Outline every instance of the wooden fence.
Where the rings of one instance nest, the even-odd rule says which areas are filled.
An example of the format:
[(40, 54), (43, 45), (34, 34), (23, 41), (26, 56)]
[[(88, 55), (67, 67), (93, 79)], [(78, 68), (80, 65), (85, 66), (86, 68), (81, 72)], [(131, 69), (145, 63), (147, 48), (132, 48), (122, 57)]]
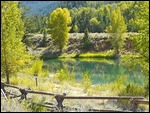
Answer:
[[(7, 93), (6, 89), (5, 91), (5, 86), (15, 88), (19, 90), (21, 94), (20, 95), (16, 95), (11, 98), (22, 97), (19, 99), (24, 100), (22, 99), (27, 99), (27, 94), (30, 93), (38, 94), (47, 95), (54, 96), (57, 102), (57, 106), (56, 107), (58, 111), (63, 111), (64, 108), (66, 108), (66, 106), (63, 106), (63, 103), (64, 99), (110, 99), (108, 100), (113, 99), (122, 100), (126, 100), (130, 101), (130, 102), (132, 106), (132, 111), (127, 111), (111, 110), (105, 110), (89, 109), (88, 111), (104, 112), (137, 112), (138, 104), (149, 104), (149, 101), (148, 100), (144, 100), (144, 97), (134, 96), (114, 96), (112, 97), (108, 96), (110, 97), (105, 96), (107, 97), (102, 96), (104, 97), (96, 96), (66, 96), (66, 94), (65, 93), (61, 94), (57, 94), (49, 92), (37, 91), (32, 90), (28, 89), (21, 88), (17, 86), (12, 85), (4, 83), (5, 82), (1, 82), (1, 91), (3, 91), (6, 95)], [(44, 107), (48, 107), (53, 108), (53, 107), (48, 105), (44, 105), (38, 104)], [(50, 103), (51, 105), (53, 104), (51, 103)], [(75, 108), (78, 109), (80, 108)]]

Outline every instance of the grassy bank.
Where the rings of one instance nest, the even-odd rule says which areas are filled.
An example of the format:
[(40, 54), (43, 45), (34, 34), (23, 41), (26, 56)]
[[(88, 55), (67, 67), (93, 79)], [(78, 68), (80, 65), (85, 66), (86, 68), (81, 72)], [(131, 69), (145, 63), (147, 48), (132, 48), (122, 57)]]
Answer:
[(80, 54), (76, 54), (74, 53), (70, 54), (64, 53), (57, 57), (55, 58), (102, 58), (109, 59), (113, 59), (113, 51), (109, 50), (111, 51), (99, 52), (85, 52)]
[[(95, 58), (110, 59), (115, 59), (114, 56), (114, 50), (107, 50), (109, 51), (97, 52), (84, 52), (80, 54), (72, 53), (68, 54), (70, 53), (63, 53), (58, 55), (54, 54), (52, 54), (45, 56), (41, 56), (41, 58), (45, 60), (51, 59), (55, 59), (59, 58), (57, 59), (62, 58)], [(120, 58), (122, 59), (135, 58), (135, 59), (140, 58), (138, 54), (128, 53), (129, 52), (125, 52), (121, 54)]]
[(64, 58), (99, 58), (110, 59), (114, 59), (113, 56), (113, 54), (109, 52), (97, 52), (99, 53), (93, 52), (86, 52), (88, 53), (84, 53), (78, 54), (72, 53), (70, 54), (64, 53), (59, 56), (55, 55), (43, 56), (41, 56), (42, 59), (47, 60), (51, 59)]

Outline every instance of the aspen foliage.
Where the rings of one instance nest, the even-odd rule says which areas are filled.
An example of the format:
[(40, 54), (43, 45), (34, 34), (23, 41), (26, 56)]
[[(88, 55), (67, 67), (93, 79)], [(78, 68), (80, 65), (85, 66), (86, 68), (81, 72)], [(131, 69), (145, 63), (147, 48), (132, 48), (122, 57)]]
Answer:
[(7, 77), (7, 83), (9, 83), (9, 75), (16, 72), (27, 63), (30, 59), (30, 55), (28, 54), (27, 54), (25, 45), (22, 42), (22, 38), (24, 35), (24, 26), (23, 22), (21, 18), (21, 9), (18, 8), (18, 2), (16, 1), (2, 1), (1, 4), (1, 20), (1, 45), (1, 74)]
[(50, 18), (47, 22), (47, 24), (50, 29), (50, 33), (55, 45), (56, 45), (57, 48), (60, 49), (61, 52), (63, 48), (66, 44), (68, 40), (68, 33), (70, 30), (69, 24), (71, 23), (71, 19), (69, 10), (66, 8), (58, 8), (52, 12), (50, 16)]

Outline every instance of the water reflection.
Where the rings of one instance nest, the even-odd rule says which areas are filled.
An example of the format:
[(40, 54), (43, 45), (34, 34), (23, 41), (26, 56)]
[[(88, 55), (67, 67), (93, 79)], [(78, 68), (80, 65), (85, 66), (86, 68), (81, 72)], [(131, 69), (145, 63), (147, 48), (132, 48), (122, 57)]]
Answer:
[(90, 74), (92, 82), (92, 84), (100, 84), (109, 83), (115, 81), (117, 78), (118, 77), (122, 75), (127, 77), (127, 79), (126, 83), (131, 83), (131, 82), (139, 84), (142, 84), (144, 80), (144, 77), (140, 72), (136, 71), (129, 71), (129, 69), (120, 65), (119, 60), (107, 60), (95, 58), (93, 59), (90, 58), (90, 59), (81, 58), (83, 59), (75, 59), (71, 58), (73, 59), (58, 59), (48, 60), (44, 61), (45, 67), (46, 68), (48, 69), (50, 73), (56, 73), (57, 71), (58, 70), (63, 69), (68, 71), (68, 73), (75, 73), (76, 79), (77, 80), (81, 80), (84, 72), (88, 72)]

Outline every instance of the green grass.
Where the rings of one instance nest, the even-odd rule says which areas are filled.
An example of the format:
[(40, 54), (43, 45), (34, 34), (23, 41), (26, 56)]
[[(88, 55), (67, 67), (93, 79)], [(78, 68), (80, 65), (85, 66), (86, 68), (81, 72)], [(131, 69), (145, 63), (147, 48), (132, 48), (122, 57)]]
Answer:
[(91, 87), (92, 83), (90, 76), (88, 72), (84, 72), (83, 74), (82, 81), (83, 82), (81, 82), (85, 92)]
[(80, 61), (82, 62), (86, 61), (84, 62), (98, 62), (102, 63), (103, 62), (109, 64), (114, 64), (114, 60), (110, 59), (100, 58), (81, 58)]
[(139, 55), (129, 54), (124, 54), (120, 56), (122, 57), (120, 58), (124, 59), (133, 58), (137, 59), (141, 57)]
[(78, 55), (74, 53), (70, 54), (65, 53), (58, 57), (59, 58), (105, 58), (112, 59), (113, 57), (113, 52), (111, 49), (110, 51), (100, 52), (90, 52), (82, 53)]
[(89, 53), (84, 53), (80, 54), (77, 56), (75, 57), (80, 58), (112, 58), (113, 56), (112, 52), (103, 52), (95, 53), (91, 53), (87, 52)]
[(58, 57), (59, 58), (72, 58), (76, 57), (76, 53), (75, 55), (74, 53), (70, 54), (65, 53)]
[(59, 82), (66, 81), (70, 81), (74, 82), (75, 80), (75, 75), (73, 73), (69, 75), (67, 70), (66, 70), (60, 69), (62, 70), (58, 70), (56, 75), (54, 76), (53, 80), (59, 80)]

